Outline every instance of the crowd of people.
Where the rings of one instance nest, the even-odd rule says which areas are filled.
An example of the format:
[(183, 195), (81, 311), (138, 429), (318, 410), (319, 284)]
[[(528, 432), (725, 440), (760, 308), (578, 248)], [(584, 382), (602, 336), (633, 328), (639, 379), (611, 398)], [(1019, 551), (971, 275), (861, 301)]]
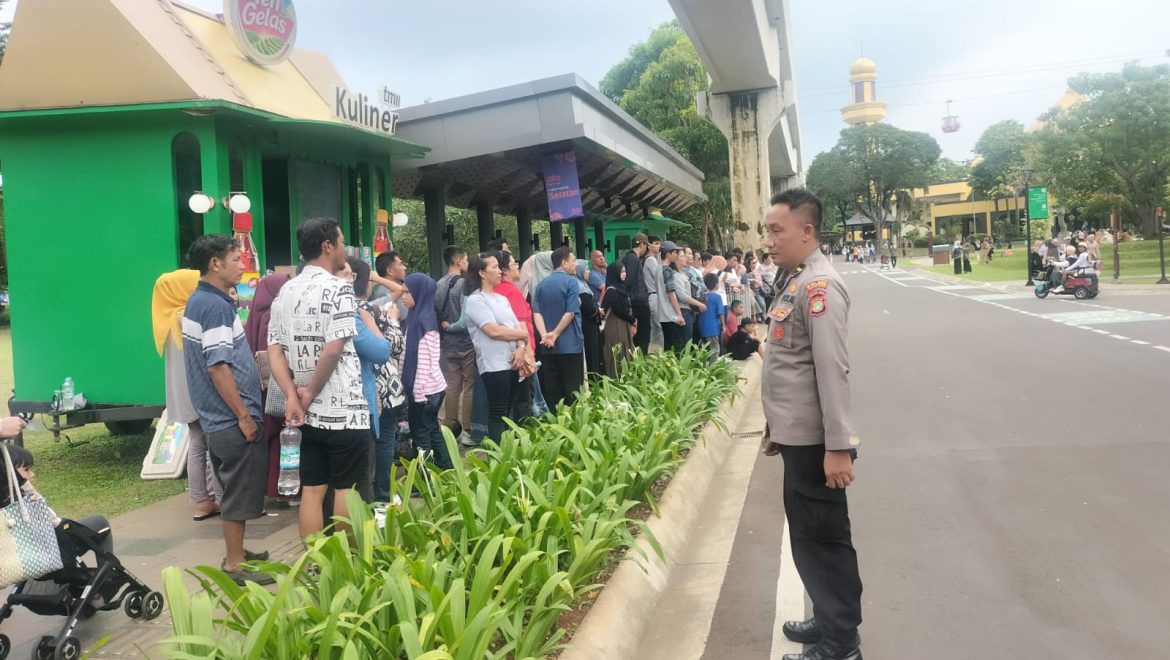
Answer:
[[(441, 432), (446, 425), (465, 448), (502, 437), (509, 419), (520, 421), (570, 405), (592, 377), (616, 377), (635, 350), (681, 351), (692, 342), (741, 360), (763, 351), (755, 330), (770, 305), (777, 269), (769, 256), (734, 250), (718, 255), (638, 233), (627, 256), (610, 264), (599, 250), (580, 260), (568, 246), (534, 255), (521, 264), (511, 255), (506, 240), (498, 239), (480, 254), (452, 245), (443, 252), (447, 273), (437, 281), (421, 271), (409, 273), (397, 252), (379, 253), (373, 266), (348, 255), (341, 229), (334, 220), (315, 218), (296, 230), (301, 261), (294, 276), (273, 273), (260, 278), (245, 322), (241, 322), (234, 293), (244, 271), (234, 240), (212, 234), (195, 240), (188, 257), (193, 268), (163, 274), (156, 282), (153, 303), (156, 348), (164, 358), (169, 420), (189, 425), (188, 479), (195, 521), (220, 516), (227, 552), (221, 568), (238, 581), (268, 582), (272, 577), (247, 570), (246, 563), (264, 555), (244, 549), (245, 525), (281, 499), (299, 504), (298, 521), (302, 537), (323, 529), (331, 516), (346, 516), (346, 495), (354, 488), (371, 503), (391, 501), (391, 469), (400, 457), (415, 456), (449, 470), (455, 461)], [(295, 496), (278, 495), (280, 434), (285, 427), (300, 428), (300, 490)]]
[(1029, 258), (1033, 273), (1044, 273), (1050, 287), (1054, 288), (1064, 283), (1073, 275), (1082, 275), (1097, 276), (1101, 263), (1100, 246), (1096, 232), (1079, 230), (1068, 234), (1066, 240), (1060, 241), (1054, 238), (1034, 241)]

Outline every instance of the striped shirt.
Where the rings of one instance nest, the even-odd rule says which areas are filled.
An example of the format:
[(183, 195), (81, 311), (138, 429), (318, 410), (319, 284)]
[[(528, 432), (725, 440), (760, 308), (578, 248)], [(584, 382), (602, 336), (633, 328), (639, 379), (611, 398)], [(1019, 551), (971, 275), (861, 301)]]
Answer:
[(441, 345), (439, 333), (433, 330), (426, 333), (419, 341), (417, 367), (413, 390), (413, 398), (415, 402), (424, 402), (429, 395), (446, 391), (446, 382), (442, 372), (440, 359)]
[(183, 357), (190, 398), (205, 433), (213, 433), (239, 424), (236, 415), (222, 398), (211, 379), (208, 369), (219, 364), (227, 365), (236, 384), (241, 399), (251, 417), (258, 421), (262, 419), (262, 411), (259, 375), (253, 353), (247, 341), (234, 303), (229, 296), (205, 281), (200, 281), (187, 303), (181, 323), (183, 338)]

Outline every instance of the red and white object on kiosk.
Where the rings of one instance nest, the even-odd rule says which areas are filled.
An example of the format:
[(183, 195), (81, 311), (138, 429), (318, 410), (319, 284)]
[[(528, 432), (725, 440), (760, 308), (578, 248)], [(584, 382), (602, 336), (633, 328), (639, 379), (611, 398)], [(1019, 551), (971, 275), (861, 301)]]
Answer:
[(234, 213), (232, 221), (234, 234), (234, 240), (239, 248), (244, 268), (244, 273), (237, 288), (239, 312), (242, 321), (246, 321), (260, 275), (257, 251), (251, 235), (253, 224), (253, 217), (250, 212)]
[(388, 227), (390, 218), (388, 210), (378, 208), (376, 218), (376, 231), (373, 242), (373, 252), (375, 257), (381, 254), (393, 250)]

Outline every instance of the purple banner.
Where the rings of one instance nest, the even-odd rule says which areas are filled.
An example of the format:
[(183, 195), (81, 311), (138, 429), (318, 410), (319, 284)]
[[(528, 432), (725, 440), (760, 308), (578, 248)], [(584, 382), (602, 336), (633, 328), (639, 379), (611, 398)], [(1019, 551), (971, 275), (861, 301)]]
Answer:
[(545, 155), (542, 162), (544, 180), (548, 202), (550, 221), (561, 221), (583, 216), (581, 196), (574, 150), (569, 151)]

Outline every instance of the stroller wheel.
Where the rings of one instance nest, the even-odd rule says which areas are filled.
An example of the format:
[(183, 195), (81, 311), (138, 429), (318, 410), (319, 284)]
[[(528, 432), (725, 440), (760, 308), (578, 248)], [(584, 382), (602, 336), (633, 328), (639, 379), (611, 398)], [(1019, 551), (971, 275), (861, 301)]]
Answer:
[(12, 647), (10, 638), (4, 634), (0, 634), (0, 660), (5, 660), (9, 654)]
[(54, 656), (54, 660), (77, 660), (81, 655), (81, 648), (79, 640), (75, 637), (68, 637), (59, 645)]
[(33, 655), (34, 660), (52, 660), (54, 654), (53, 637), (51, 636), (43, 636), (34, 650)]
[(131, 618), (136, 619), (143, 615), (145, 591), (136, 591), (127, 595), (124, 606), (124, 611), (127, 616)]
[(162, 594), (155, 591), (151, 591), (144, 597), (142, 608), (142, 618), (145, 620), (150, 620), (159, 616), (163, 610), (164, 602)]

